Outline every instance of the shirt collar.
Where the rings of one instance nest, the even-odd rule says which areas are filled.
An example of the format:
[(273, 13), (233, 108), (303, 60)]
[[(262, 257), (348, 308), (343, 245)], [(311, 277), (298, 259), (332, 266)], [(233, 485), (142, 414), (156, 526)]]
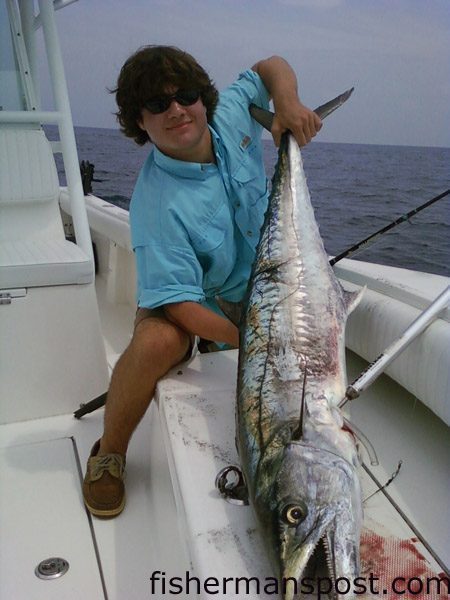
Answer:
[[(205, 179), (210, 176), (212, 172), (216, 172), (217, 168), (216, 165), (209, 163), (205, 164), (192, 162), (181, 161), (170, 157), (164, 154), (155, 146), (153, 149), (155, 163), (162, 169), (167, 172), (182, 177), (192, 179)], [(219, 145), (220, 140), (216, 132), (209, 126), (212, 136), (213, 146), (216, 156), (220, 154)]]

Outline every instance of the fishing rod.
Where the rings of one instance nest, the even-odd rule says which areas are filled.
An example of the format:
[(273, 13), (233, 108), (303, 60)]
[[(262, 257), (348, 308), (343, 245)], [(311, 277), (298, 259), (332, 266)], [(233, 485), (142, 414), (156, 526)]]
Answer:
[(380, 236), (415, 215), (429, 206), (450, 194), (450, 189), (447, 190), (416, 208), (401, 216), (389, 224), (385, 226), (376, 232), (370, 235), (363, 240), (355, 244), (340, 254), (336, 256), (329, 261), (330, 265), (332, 266), (344, 258), (351, 256), (371, 242), (373, 243)]

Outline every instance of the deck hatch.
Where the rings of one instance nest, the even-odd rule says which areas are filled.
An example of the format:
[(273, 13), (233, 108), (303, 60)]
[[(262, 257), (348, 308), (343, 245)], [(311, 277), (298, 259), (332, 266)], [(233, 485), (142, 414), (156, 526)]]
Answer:
[(41, 441), (31, 434), (19, 434), (0, 450), (0, 527), (3, 552), (0, 552), (0, 598), (44, 598), (48, 600), (59, 600), (63, 598), (107, 598), (100, 561), (96, 549), (96, 541), (91, 531), (90, 520), (85, 511), (81, 494), (81, 484), (75, 443), (71, 437), (59, 437), (50, 440), (51, 430)]

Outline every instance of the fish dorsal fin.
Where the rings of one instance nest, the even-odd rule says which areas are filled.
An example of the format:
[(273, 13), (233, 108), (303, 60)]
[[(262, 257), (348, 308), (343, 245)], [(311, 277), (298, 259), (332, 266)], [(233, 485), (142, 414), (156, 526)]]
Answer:
[(232, 323), (238, 327), (240, 326), (242, 315), (244, 311), (244, 302), (231, 302), (224, 299), (219, 296), (216, 296), (215, 299), (219, 307), (225, 315)]
[(354, 292), (352, 291), (343, 290), (344, 298), (344, 302), (346, 306), (347, 310), (347, 315), (349, 315), (358, 305), (361, 300), (364, 293), (368, 286), (365, 286), (359, 290)]

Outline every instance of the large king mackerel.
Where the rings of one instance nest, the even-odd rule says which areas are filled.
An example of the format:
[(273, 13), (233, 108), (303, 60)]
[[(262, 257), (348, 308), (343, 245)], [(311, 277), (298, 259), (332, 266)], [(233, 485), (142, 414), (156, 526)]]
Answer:
[(282, 139), (268, 208), (248, 289), (240, 342), (237, 401), (237, 445), (249, 496), (279, 576), (292, 579), (298, 583), (288, 585), (284, 598), (294, 598), (303, 578), (317, 576), (317, 567), (333, 581), (340, 577), (355, 578), (359, 572), (359, 542), (362, 513), (361, 493), (357, 472), (358, 458), (353, 436), (343, 425), (343, 420), (337, 405), (344, 396), (347, 385), (344, 335), (347, 316), (358, 298), (342, 289), (330, 266), (314, 216), (299, 148), (292, 135), (286, 132)]

